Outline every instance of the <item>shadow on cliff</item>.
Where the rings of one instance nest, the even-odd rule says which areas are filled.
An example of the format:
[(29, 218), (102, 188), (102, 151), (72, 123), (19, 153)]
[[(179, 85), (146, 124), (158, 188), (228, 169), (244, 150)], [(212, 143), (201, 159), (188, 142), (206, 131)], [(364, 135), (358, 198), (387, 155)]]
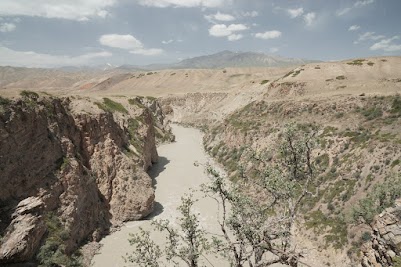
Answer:
[(166, 165), (167, 165), (171, 162), (165, 157), (159, 157), (158, 162), (152, 165), (148, 172), (149, 176), (151, 177), (153, 182), (153, 186), (156, 187), (157, 183), (157, 178), (161, 172), (162, 172), (166, 169)]

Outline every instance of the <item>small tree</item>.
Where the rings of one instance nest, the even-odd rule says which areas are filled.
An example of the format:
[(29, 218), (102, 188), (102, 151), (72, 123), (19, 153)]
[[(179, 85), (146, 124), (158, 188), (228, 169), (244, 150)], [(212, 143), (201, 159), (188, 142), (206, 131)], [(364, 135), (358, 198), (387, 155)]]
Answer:
[(228, 257), (234, 266), (238, 267), (247, 266), (256, 267), (269, 266), (275, 263), (281, 263), (296, 267), (301, 257), (292, 243), (291, 233), (297, 213), (302, 201), (307, 194), (313, 194), (307, 190), (315, 179), (315, 169), (313, 165), (312, 152), (315, 145), (314, 139), (315, 131), (298, 131), (295, 124), (286, 125), (282, 134), (283, 141), (279, 147), (279, 152), (273, 164), (265, 163), (262, 157), (253, 153), (253, 157), (260, 161), (265, 168), (256, 178), (248, 178), (244, 175), (245, 179), (230, 187), (225, 183), (225, 179), (214, 170), (209, 168), (209, 172), (213, 178), (211, 185), (205, 187), (204, 191), (218, 202), (222, 214), (219, 223), (223, 234), (222, 238), (215, 238), (213, 243), (219, 252)]
[(174, 229), (168, 220), (155, 220), (152, 223), (156, 230), (167, 234), (167, 244), (163, 251), (155, 242), (150, 239), (150, 232), (140, 229), (140, 233), (132, 235), (129, 240), (130, 244), (135, 247), (135, 251), (124, 260), (135, 263), (142, 267), (157, 267), (161, 266), (160, 259), (165, 258), (167, 262), (172, 263), (177, 266), (179, 261), (183, 262), (189, 267), (199, 267), (199, 258), (209, 249), (209, 245), (205, 235), (205, 231), (200, 228), (198, 217), (192, 212), (192, 208), (195, 202), (192, 196), (181, 197), (181, 204), (178, 208), (181, 214), (178, 225), (178, 229)]
[[(221, 236), (213, 236), (211, 245), (213, 249), (228, 259), (233, 266), (238, 267), (248, 266), (253, 267), (263, 267), (278, 263), (286, 264), (293, 267), (298, 266), (302, 255), (296, 250), (291, 237), (291, 233), (297, 213), (302, 201), (307, 194), (312, 194), (307, 190), (316, 177), (312, 159), (315, 132), (298, 131), (294, 124), (286, 126), (282, 134), (283, 141), (279, 147), (279, 152), (274, 164), (262, 163), (266, 167), (256, 178), (250, 179), (243, 172), (243, 180), (232, 185), (228, 185), (225, 178), (212, 168), (206, 168), (212, 179), (211, 183), (202, 187), (203, 192), (217, 201), (220, 213), (218, 217), (221, 232)], [(164, 255), (168, 261), (177, 264), (175, 259), (179, 259), (184, 262), (190, 267), (197, 267), (199, 263), (199, 257), (210, 248), (204, 231), (200, 229), (198, 217), (190, 212), (194, 201), (190, 198), (182, 198), (182, 203), (179, 208), (181, 215), (179, 226), (179, 231), (172, 228), (167, 220), (157, 221), (153, 223), (159, 231), (168, 232), (167, 245), (164, 251)], [(161, 256), (160, 249), (149, 238), (149, 233), (142, 232), (134, 236), (130, 241), (136, 248), (130, 259), (142, 266), (159, 267), (158, 263), (154, 265), (146, 264), (147, 261), (154, 261)], [(138, 261), (141, 256), (144, 262)], [(256, 158), (262, 161), (261, 157)]]

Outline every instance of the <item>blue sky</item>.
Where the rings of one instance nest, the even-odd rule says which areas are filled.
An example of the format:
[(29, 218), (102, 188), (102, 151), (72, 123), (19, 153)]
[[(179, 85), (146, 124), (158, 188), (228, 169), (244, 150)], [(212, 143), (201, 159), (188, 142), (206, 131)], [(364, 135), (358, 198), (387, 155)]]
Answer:
[(395, 0), (298, 0), (113, 0), (0, 0), (0, 65), (44, 67), (98, 65), (109, 63), (113, 65), (129, 64), (134, 65), (175, 62), (185, 58), (209, 54), (224, 50), (260, 52), (288, 57), (325, 60), (332, 60), (383, 55), (401, 55), (401, 0)]

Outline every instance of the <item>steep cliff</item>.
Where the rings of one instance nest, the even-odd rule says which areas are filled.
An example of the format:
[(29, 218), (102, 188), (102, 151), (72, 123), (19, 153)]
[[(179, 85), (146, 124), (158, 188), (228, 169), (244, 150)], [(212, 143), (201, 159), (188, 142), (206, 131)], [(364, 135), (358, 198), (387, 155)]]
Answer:
[(86, 241), (99, 241), (101, 236), (109, 231), (110, 227), (123, 221), (140, 219), (152, 212), (154, 199), (154, 192), (151, 179), (145, 171), (158, 159), (152, 113), (147, 107), (130, 106), (122, 112), (113, 110), (103, 111), (107, 104), (117, 104), (109, 99), (103, 103), (94, 103), (87, 99), (78, 99), (38, 98), (37, 93), (28, 93), (21, 99), (13, 102), (2, 99), (0, 113), (0, 237), (0, 264), (40, 260), (41, 264), (54, 263), (68, 266), (73, 264), (75, 259), (71, 254)]

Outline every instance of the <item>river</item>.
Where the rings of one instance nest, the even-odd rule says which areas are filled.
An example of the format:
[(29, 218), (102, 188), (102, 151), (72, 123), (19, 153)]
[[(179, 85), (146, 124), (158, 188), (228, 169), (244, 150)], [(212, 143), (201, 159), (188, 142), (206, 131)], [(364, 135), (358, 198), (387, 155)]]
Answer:
[[(176, 142), (162, 145), (158, 147), (159, 161), (157, 164), (153, 165), (150, 171), (150, 176), (154, 179), (156, 200), (155, 209), (153, 215), (154, 219), (169, 219), (174, 226), (178, 214), (177, 209), (181, 202), (181, 197), (191, 192), (191, 189), (199, 189), (200, 185), (209, 181), (207, 174), (205, 172), (205, 165), (213, 162), (204, 151), (202, 143), (202, 133), (198, 130), (191, 128), (186, 128), (177, 125), (173, 125), (173, 132), (176, 137)], [(136, 266), (133, 264), (126, 263), (122, 257), (134, 249), (129, 244), (128, 239), (130, 233), (137, 233), (140, 227), (151, 230), (151, 219), (139, 221), (128, 222), (118, 231), (111, 234), (101, 240), (102, 247), (92, 261), (92, 266), (97, 267), (111, 267)], [(194, 211), (200, 214), (201, 225), (207, 232), (214, 233), (218, 233), (219, 227), (217, 223), (217, 206), (214, 200), (207, 198), (203, 198), (201, 192), (193, 192), (195, 198), (200, 198), (194, 207)], [(205, 261), (205, 266), (229, 266), (229, 264), (221, 260), (213, 258), (209, 254), (208, 259), (213, 265)], [(162, 244), (166, 238), (162, 235), (154, 232), (152, 236), (157, 243)]]

